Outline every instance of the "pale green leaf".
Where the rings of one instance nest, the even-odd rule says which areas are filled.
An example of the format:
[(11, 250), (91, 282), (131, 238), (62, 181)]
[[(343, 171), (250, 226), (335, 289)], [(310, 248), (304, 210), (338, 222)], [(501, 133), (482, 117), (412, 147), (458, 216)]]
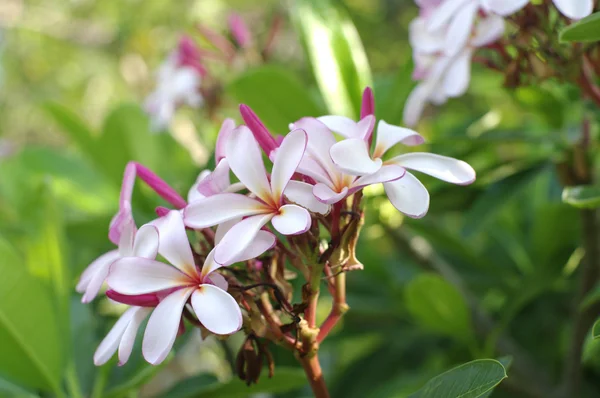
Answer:
[(600, 13), (595, 13), (587, 17), (568, 26), (560, 32), (560, 42), (591, 42), (600, 40)]
[(562, 198), (563, 202), (567, 203), (577, 208), (586, 209), (591, 209), (600, 207), (600, 187), (594, 186), (575, 186), (571, 187), (565, 187), (562, 194)]

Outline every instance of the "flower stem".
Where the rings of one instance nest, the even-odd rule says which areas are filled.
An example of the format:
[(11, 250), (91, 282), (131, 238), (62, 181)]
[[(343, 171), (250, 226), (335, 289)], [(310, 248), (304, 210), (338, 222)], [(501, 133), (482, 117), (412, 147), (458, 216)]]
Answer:
[(331, 311), (321, 326), (317, 338), (318, 343), (322, 342), (339, 321), (349, 308), (346, 302), (346, 272), (339, 272), (335, 277), (335, 286), (334, 299)]
[(315, 398), (329, 398), (330, 396), (329, 392), (326, 385), (322, 372), (318, 357), (316, 354), (311, 356), (303, 356), (297, 355), (298, 359), (302, 365), (312, 390)]

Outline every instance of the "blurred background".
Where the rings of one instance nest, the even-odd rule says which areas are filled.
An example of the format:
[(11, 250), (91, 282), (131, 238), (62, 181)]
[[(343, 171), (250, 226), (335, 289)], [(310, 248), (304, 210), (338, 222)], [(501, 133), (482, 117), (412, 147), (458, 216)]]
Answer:
[[(159, 368), (145, 364), (137, 347), (127, 365), (117, 368), (115, 360), (97, 369), (91, 359), (96, 348), (123, 309), (102, 298), (84, 306), (73, 289), (82, 270), (96, 257), (113, 248), (107, 237), (108, 223), (117, 210), (120, 184), (126, 161), (139, 160), (185, 195), (201, 169), (212, 166), (212, 150), (218, 129), (225, 116), (241, 122), (236, 109), (241, 102), (251, 105), (273, 132), (285, 133), (286, 125), (302, 116), (341, 113), (356, 118), (364, 85), (374, 86), (378, 118), (401, 125), (403, 105), (413, 85), (408, 26), (418, 11), (411, 0), (340, 0), (328, 2), (258, 0), (112, 1), (74, 0), (1, 0), (0, 5), (0, 311), (0, 396), (147, 397), (243, 397), (258, 393), (281, 397), (307, 397), (311, 394), (301, 370), (289, 353), (275, 349), (275, 377), (269, 381), (265, 369), (258, 385), (248, 388), (233, 375), (228, 360), (238, 352), (241, 335), (224, 342), (189, 332), (177, 341), (177, 351)], [(556, 170), (579, 135), (582, 114), (590, 111), (575, 87), (554, 83), (511, 90), (502, 88), (504, 76), (475, 66), (468, 94), (439, 108), (429, 108), (417, 130), (428, 139), (424, 150), (465, 160), (479, 173), (475, 185), (458, 187), (422, 176), (431, 194), (431, 210), (423, 220), (406, 219), (389, 204), (381, 188), (369, 189), (366, 202), (367, 221), (357, 250), (365, 270), (349, 273), (348, 300), (351, 310), (321, 349), (324, 372), (333, 397), (405, 397), (420, 388), (427, 380), (458, 364), (479, 358), (496, 358), (510, 364), (509, 378), (494, 391), (493, 397), (544, 396), (561, 376), (570, 331), (574, 274), (582, 258), (579, 211), (561, 202), (561, 189)], [(166, 132), (154, 132), (141, 104), (155, 86), (157, 69), (185, 33), (203, 48), (213, 48), (199, 33), (198, 26), (207, 27), (231, 39), (227, 21), (231, 11), (245, 19), (256, 45), (254, 49), (239, 49), (234, 62), (206, 58), (209, 77), (203, 81), (204, 107), (179, 109)], [(598, 397), (599, 347), (590, 339), (584, 349), (585, 393)], [(138, 225), (154, 218), (153, 207), (165, 204), (138, 182), (133, 198)], [(275, 20), (280, 23), (268, 58), (258, 56)], [(324, 299), (321, 317), (325, 318), (329, 305)]]

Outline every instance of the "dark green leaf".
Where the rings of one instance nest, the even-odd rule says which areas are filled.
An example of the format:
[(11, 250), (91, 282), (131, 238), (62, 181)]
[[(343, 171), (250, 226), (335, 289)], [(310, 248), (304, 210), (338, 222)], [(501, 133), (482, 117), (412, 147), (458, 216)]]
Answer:
[(573, 41), (580, 42), (600, 41), (600, 13), (595, 13), (564, 28), (560, 33), (560, 42), (571, 42)]
[(600, 207), (600, 187), (594, 186), (575, 186), (571, 187), (565, 187), (562, 194), (562, 198), (563, 202), (567, 203), (577, 208), (586, 209), (591, 209)]
[(593, 332), (592, 330), (593, 338), (596, 339), (600, 338), (600, 319), (598, 320), (597, 320), (593, 326)]

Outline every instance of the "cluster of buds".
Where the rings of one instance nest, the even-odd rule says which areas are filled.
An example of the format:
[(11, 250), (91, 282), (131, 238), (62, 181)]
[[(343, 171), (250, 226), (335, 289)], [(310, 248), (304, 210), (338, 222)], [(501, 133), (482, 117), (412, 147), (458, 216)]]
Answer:
[[(411, 93), (404, 111), (404, 122), (411, 127), (418, 122), (427, 103), (441, 104), (451, 98), (463, 95), (469, 87), (472, 61), (480, 62), (486, 66), (507, 74), (506, 85), (513, 87), (521, 83), (519, 79), (522, 74), (545, 78), (552, 76), (549, 69), (574, 58), (571, 54), (560, 54), (556, 24), (550, 25), (553, 20), (560, 22), (583, 18), (592, 13), (594, 7), (593, 0), (554, 0), (552, 5), (549, 0), (537, 5), (530, 4), (529, 0), (415, 0), (420, 9), (419, 16), (410, 24), (410, 39), (415, 65), (413, 79), (420, 82)], [(507, 19), (517, 27), (517, 31), (504, 38)], [(492, 50), (489, 57), (474, 57), (474, 53), (481, 48)], [(556, 7), (563, 17), (549, 18)], [(558, 70), (554, 75), (564, 75), (565, 70)], [(532, 47), (541, 50), (532, 53)]]
[(260, 49), (256, 44), (256, 40), (239, 14), (231, 13), (228, 20), (229, 38), (203, 25), (197, 26), (197, 32), (211, 48), (200, 47), (190, 36), (182, 36), (176, 49), (172, 51), (160, 67), (156, 77), (156, 89), (146, 98), (145, 109), (152, 119), (152, 126), (155, 131), (167, 128), (174, 115), (176, 109), (181, 106), (188, 106), (194, 108), (205, 106), (211, 118), (220, 103), (221, 89), (220, 76), (210, 73), (210, 61), (217, 62), (220, 71), (225, 66), (228, 71), (267, 61), (272, 53), (276, 37), (281, 28), (282, 20), (280, 16), (275, 16), (268, 34)]
[[(290, 124), (290, 132), (276, 139), (248, 106), (240, 105), (244, 125), (236, 126), (233, 120), (224, 120), (216, 145), (216, 169), (202, 172), (185, 199), (166, 183), (142, 165), (132, 162), (125, 170), (118, 212), (110, 224), (109, 239), (119, 247), (99, 257), (85, 270), (77, 287), (85, 303), (94, 300), (105, 281), (109, 299), (129, 306), (97, 349), (93, 362), (103, 364), (118, 351), (119, 363), (125, 363), (130, 356), (137, 331), (145, 318), (149, 316), (142, 343), (142, 355), (151, 364), (161, 364), (172, 348), (176, 338), (187, 326), (199, 327), (204, 335), (229, 335), (242, 329), (247, 337), (237, 358), (238, 375), (248, 383), (257, 382), (264, 360), (273, 374), (273, 362), (267, 348), (270, 342), (291, 349), (303, 364), (315, 357), (319, 346), (348, 308), (346, 301), (346, 272), (363, 268), (354, 252), (363, 221), (362, 189), (370, 185), (383, 183), (389, 199), (398, 210), (411, 217), (422, 217), (428, 210), (429, 193), (408, 169), (422, 172), (451, 183), (468, 184), (475, 180), (475, 172), (466, 162), (419, 151), (388, 157), (385, 152), (399, 144), (414, 146), (424, 143), (424, 138), (415, 131), (378, 121), (377, 128), (372, 91), (368, 88), (364, 91), (361, 119), (356, 121), (340, 116), (305, 117)], [(140, 178), (174, 208), (156, 208), (157, 218), (137, 229), (132, 212), (131, 198), (136, 176)], [(331, 312), (321, 325), (317, 325), (316, 310), (322, 285), (333, 296)], [(302, 279), (302, 292), (294, 292), (291, 279)], [(270, 161), (265, 166), (263, 152)]]

